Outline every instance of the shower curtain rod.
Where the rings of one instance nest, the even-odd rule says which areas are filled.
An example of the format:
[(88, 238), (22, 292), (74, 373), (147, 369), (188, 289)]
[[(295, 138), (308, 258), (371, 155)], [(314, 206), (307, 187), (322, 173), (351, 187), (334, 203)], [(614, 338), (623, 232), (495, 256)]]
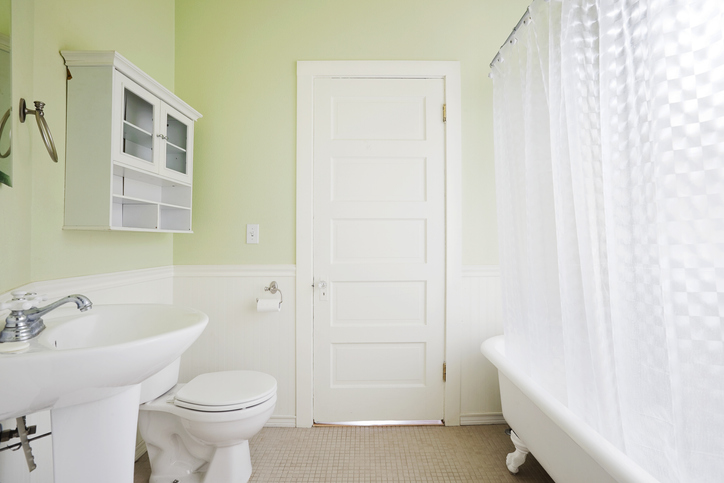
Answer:
[(510, 34), (505, 41), (501, 46), (498, 52), (490, 63), (490, 67), (492, 68), (494, 64), (499, 58), (502, 50), (508, 42), (512, 39), (515, 34), (524, 23), (525, 21), (530, 19), (530, 7), (528, 7), (523, 15), (517, 23)]

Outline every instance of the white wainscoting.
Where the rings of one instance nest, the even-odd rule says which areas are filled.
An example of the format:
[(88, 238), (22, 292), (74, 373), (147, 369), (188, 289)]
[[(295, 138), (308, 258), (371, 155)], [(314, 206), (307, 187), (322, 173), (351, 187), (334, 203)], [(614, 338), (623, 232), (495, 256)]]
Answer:
[[(52, 301), (70, 294), (79, 293), (87, 296), (95, 304), (152, 303), (169, 304), (173, 302), (173, 266), (147, 269), (30, 283), (16, 289), (44, 294)], [(49, 483), (53, 481), (52, 462), (52, 437), (47, 437), (31, 443), (37, 467), (31, 474), (28, 471), (22, 451), (0, 451), (0, 482), (25, 483)], [(50, 411), (43, 411), (27, 416), (27, 425), (37, 425), (37, 433), (34, 437), (51, 431)], [(73, 313), (76, 309), (74, 305), (70, 304), (56, 310), (59, 312)], [(14, 429), (16, 425), (14, 420), (0, 421), (5, 429)], [(5, 301), (12, 297), (9, 293), (0, 294), (0, 300)], [(3, 444), (0, 447), (16, 443), (17, 439)], [(7, 311), (0, 311), (0, 315), (3, 319), (7, 315)]]
[(505, 422), (502, 415), (498, 383), (497, 370), (480, 352), (480, 345), (486, 339), (503, 333), (501, 310), (501, 292), (498, 266), (463, 266), (462, 287), (462, 305), (461, 314), (463, 319), (461, 355), (461, 425), (490, 424), (501, 424)]
[[(274, 375), (278, 382), (278, 401), (276, 410), (267, 426), (295, 426), (295, 416), (295, 270), (293, 265), (267, 266), (176, 266), (174, 280), (174, 303), (194, 307), (208, 314), (211, 319), (206, 331), (182, 358), (181, 379), (185, 381), (203, 372), (239, 369), (259, 370)], [(502, 333), (499, 273), (497, 266), (468, 266), (463, 268), (462, 295), (462, 331), (461, 424), (503, 424), (499, 395), (497, 372), (480, 352), (480, 345), (485, 339)], [(284, 293), (283, 310), (278, 313), (256, 313), (254, 304), (257, 297), (273, 297), (262, 289), (275, 279)]]
[[(183, 356), (181, 366), (181, 381), (187, 381), (199, 374), (207, 372), (239, 369), (256, 370), (270, 374), (276, 378), (278, 384), (276, 409), (267, 426), (285, 426), (292, 427), (296, 426), (295, 407), (296, 396), (295, 377), (295, 267), (291, 265), (273, 265), (255, 266), (246, 265), (242, 266), (175, 266), (174, 287), (174, 303), (195, 308), (204, 312), (209, 316), (209, 324), (201, 336)], [(281, 312), (256, 312), (256, 298), (280, 298), (280, 294), (272, 295), (263, 289), (276, 280), (283, 295), (284, 301)]]
[[(206, 331), (182, 358), (181, 381), (187, 381), (199, 374), (211, 371), (242, 369), (259, 370), (273, 375), (278, 380), (278, 400), (276, 410), (267, 426), (295, 427), (295, 269), (294, 265), (226, 266), (181, 266), (156, 268), (32, 283), (18, 289), (47, 294), (50, 301), (75, 292), (85, 294), (96, 304), (129, 303), (172, 303), (196, 308), (208, 314), (210, 321)], [(480, 353), (480, 345), (485, 339), (502, 333), (500, 286), (497, 266), (465, 266), (463, 270), (461, 302), (462, 307), (461, 425), (503, 423), (496, 370)], [(29, 475), (21, 452), (0, 452), (0, 482), (35, 483), (52, 481), (51, 438), (45, 438), (32, 444), (39, 468)], [(263, 290), (272, 281), (277, 281), (284, 296), (282, 312), (258, 313), (255, 306), (256, 298), (279, 298)], [(49, 411), (28, 415), (29, 424), (38, 424), (38, 435), (50, 430)], [(4, 427), (15, 428), (15, 421), (2, 421)], [(10, 294), (0, 294), (0, 300), (8, 300)], [(76, 310), (69, 305), (65, 310)]]

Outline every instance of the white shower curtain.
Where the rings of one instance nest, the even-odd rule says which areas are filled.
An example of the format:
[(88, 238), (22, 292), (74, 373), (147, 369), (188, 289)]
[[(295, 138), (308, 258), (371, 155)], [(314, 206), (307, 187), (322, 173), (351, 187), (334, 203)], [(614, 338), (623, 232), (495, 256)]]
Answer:
[(529, 9), (528, 20), (502, 49), (492, 68), (495, 100), (496, 173), (506, 349), (521, 368), (589, 424), (662, 482), (724, 482), (724, 107), (724, 3), (720, 0), (535, 0)]

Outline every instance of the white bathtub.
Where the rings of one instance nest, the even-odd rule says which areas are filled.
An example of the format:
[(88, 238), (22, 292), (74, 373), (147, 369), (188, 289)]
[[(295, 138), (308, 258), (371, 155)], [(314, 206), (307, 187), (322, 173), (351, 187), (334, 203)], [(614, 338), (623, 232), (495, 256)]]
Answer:
[(503, 335), (486, 340), (481, 347), (481, 352), (498, 368), (503, 414), (507, 422), (552, 478), (558, 483), (656, 483), (659, 482), (586, 424), (562, 404), (533, 382), (523, 373), (513, 366), (505, 356), (505, 343)]

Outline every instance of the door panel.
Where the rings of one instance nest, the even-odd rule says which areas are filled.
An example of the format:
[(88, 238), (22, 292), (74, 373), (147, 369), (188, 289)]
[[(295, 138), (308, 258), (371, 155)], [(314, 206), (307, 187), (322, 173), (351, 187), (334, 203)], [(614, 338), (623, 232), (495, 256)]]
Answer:
[(331, 201), (368, 202), (397, 202), (404, 201), (421, 202), (426, 200), (426, 158), (333, 158), (332, 162)]
[[(379, 420), (442, 419), (444, 388), (442, 378), (444, 351), (445, 280), (444, 157), (444, 127), (441, 114), (444, 101), (444, 81), (436, 79), (316, 79), (315, 83), (314, 126), (314, 267), (316, 286), (314, 306), (314, 420), (321, 422)], [(321, 290), (319, 280), (327, 283)]]
[(337, 140), (425, 140), (425, 98), (408, 96), (400, 97), (389, 96), (379, 97), (352, 96), (348, 97), (338, 96), (332, 100), (332, 139)]
[(332, 327), (345, 326), (382, 326), (389, 327), (399, 325), (426, 325), (426, 281), (420, 281), (358, 281), (356, 282), (335, 282), (335, 289), (331, 303), (334, 309), (330, 323)]
[(332, 220), (331, 234), (332, 254), (332, 263), (361, 263), (365, 262), (388, 263), (424, 263), (426, 252), (426, 220), (422, 219), (344, 219)]
[(332, 371), (331, 384), (332, 388), (355, 387), (365, 387), (369, 388), (390, 386), (395, 387), (408, 386), (423, 387), (426, 381), (425, 372), (425, 343), (416, 342), (402, 343), (365, 343), (338, 343), (332, 344), (331, 352), (332, 356)]

